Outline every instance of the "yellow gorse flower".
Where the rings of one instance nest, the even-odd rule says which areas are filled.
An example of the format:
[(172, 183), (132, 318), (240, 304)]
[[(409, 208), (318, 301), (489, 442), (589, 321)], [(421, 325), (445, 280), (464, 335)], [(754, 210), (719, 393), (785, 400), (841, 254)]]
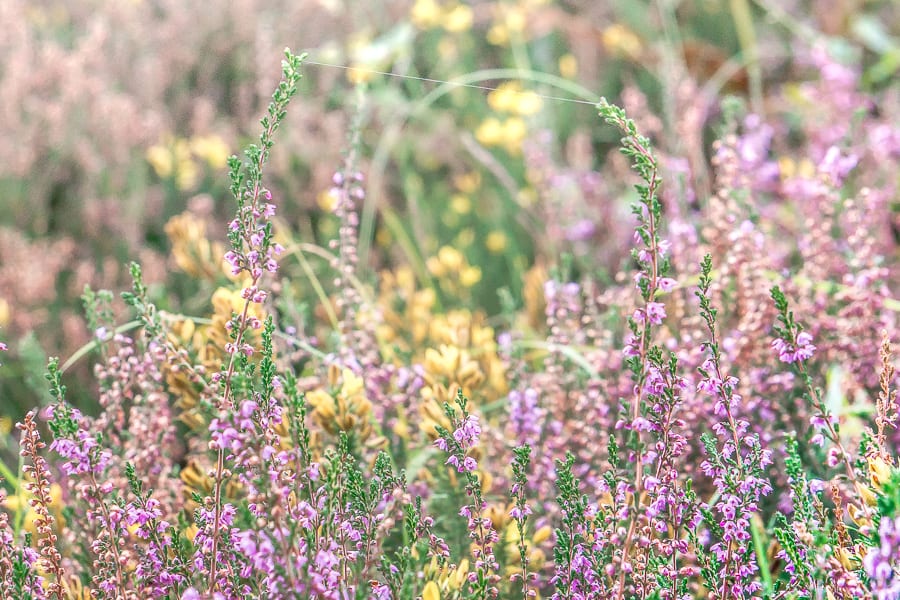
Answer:
[(462, 3), (452, 2), (445, 5), (435, 0), (416, 0), (410, 12), (410, 19), (415, 26), (421, 29), (430, 29), (441, 27), (451, 33), (460, 33), (470, 29), (473, 22), (473, 12), (470, 6)]
[(524, 121), (518, 117), (510, 117), (502, 121), (495, 117), (487, 117), (476, 130), (475, 137), (480, 143), (486, 146), (501, 146), (511, 154), (519, 154), (527, 132), (527, 128)]
[(558, 64), (559, 71), (561, 76), (568, 79), (572, 79), (576, 77), (578, 69), (578, 62), (574, 55), (568, 53), (560, 57)]
[(439, 3), (435, 0), (416, 0), (411, 10), (410, 17), (413, 24), (422, 29), (428, 29), (438, 26), (443, 15), (443, 10)]
[(440, 590), (436, 582), (430, 580), (423, 588), (422, 600), (440, 600)]
[(503, 231), (495, 230), (488, 234), (485, 239), (485, 246), (492, 254), (498, 254), (504, 251), (507, 246), (507, 236)]
[(459, 215), (464, 215), (469, 213), (472, 208), (472, 203), (469, 197), (463, 194), (454, 194), (451, 198), (450, 203), (450, 207), (453, 212)]
[(815, 177), (816, 173), (816, 166), (809, 159), (804, 158), (798, 162), (790, 157), (782, 157), (778, 159), (779, 172), (782, 180), (786, 180), (795, 177), (800, 177), (810, 179)]
[(885, 460), (882, 456), (876, 454), (872, 456), (867, 457), (867, 461), (870, 481), (873, 487), (877, 492), (881, 493), (885, 482), (889, 480), (893, 471), (892, 465)]
[(200, 171), (195, 159), (198, 159), (214, 170), (220, 170), (224, 168), (230, 155), (229, 148), (223, 139), (217, 135), (194, 136), (190, 140), (166, 134), (160, 142), (147, 149), (145, 157), (158, 176), (163, 179), (173, 178), (178, 189), (185, 190), (193, 188), (198, 182)]
[(540, 96), (531, 90), (523, 90), (519, 82), (508, 82), (502, 84), (488, 95), (488, 103), (495, 111), (525, 116), (536, 114), (542, 108), (543, 102)]
[(453, 184), (462, 194), (469, 194), (473, 193), (479, 189), (481, 185), (481, 176), (479, 172), (475, 171), (465, 173), (453, 176)]
[(205, 162), (209, 167), (216, 170), (220, 170), (226, 167), (228, 159), (231, 154), (227, 145), (223, 139), (216, 135), (208, 135), (206, 136), (196, 136), (190, 139), (190, 148), (194, 155)]
[(473, 22), (473, 11), (468, 5), (462, 4), (457, 4), (451, 8), (447, 9), (443, 16), (442, 25), (447, 32), (456, 33), (460, 33), (470, 29)]
[[(551, 528), (547, 524), (539, 529), (529, 538), (526, 533), (525, 543), (528, 565), (530, 570), (538, 570), (542, 568), (546, 560), (546, 555), (538, 546), (549, 538), (551, 534)], [(521, 560), (518, 548), (520, 538), (517, 523), (511, 520), (505, 526), (503, 540), (510, 560), (506, 567), (507, 576), (520, 571), (521, 567)]]
[(510, 6), (501, 4), (495, 7), (495, 19), (486, 36), (489, 43), (500, 46), (508, 45), (514, 36), (523, 36), (527, 21), (527, 15), (525, 9), (519, 6)]
[(640, 38), (631, 30), (620, 23), (616, 23), (606, 28), (602, 34), (602, 41), (606, 50), (612, 54), (629, 58), (633, 60), (639, 59), (642, 52), (643, 48)]
[(191, 189), (196, 184), (199, 172), (197, 166), (192, 158), (189, 141), (166, 134), (160, 144), (149, 147), (145, 155), (147, 160), (159, 177), (165, 179), (174, 178), (176, 186), (181, 190)]
[(437, 558), (433, 557), (431, 561), (425, 565), (424, 572), (425, 576), (430, 579), (424, 587), (422, 596), (423, 600), (430, 598), (437, 600), (444, 596), (457, 597), (457, 593), (461, 590), (468, 576), (469, 570), (469, 559), (461, 559), (459, 566), (447, 565), (439, 566)]
[(306, 394), (306, 399), (312, 410), (312, 419), (329, 434), (336, 435), (340, 432), (353, 433), (359, 441), (367, 443), (371, 446), (378, 446), (383, 442), (383, 438), (374, 435), (372, 420), (372, 405), (366, 396), (363, 379), (348, 369), (341, 370), (333, 364), (329, 369), (328, 378), (330, 386), (330, 391), (319, 388)]
[(212, 242), (206, 237), (206, 224), (195, 215), (189, 212), (184, 212), (169, 219), (165, 226), (165, 231), (172, 245), (172, 254), (178, 267), (191, 276), (212, 280), (221, 274), (222, 258), (224, 250), (221, 244)]
[[(443, 246), (438, 252), (437, 256), (430, 257), (426, 262), (429, 273), (438, 279), (438, 283), (444, 293), (451, 297), (466, 298), (469, 290), (481, 280), (482, 273), (480, 267), (469, 264), (464, 255), (457, 249), (451, 246)], [(470, 233), (474, 238), (474, 232)]]

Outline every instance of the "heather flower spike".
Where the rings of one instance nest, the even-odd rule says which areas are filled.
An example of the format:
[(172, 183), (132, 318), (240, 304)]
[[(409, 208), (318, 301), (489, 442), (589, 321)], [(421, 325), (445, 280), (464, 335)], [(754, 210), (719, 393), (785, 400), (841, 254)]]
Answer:
[[(272, 147), (274, 134), (286, 114), (286, 107), (297, 91), (303, 57), (297, 56), (286, 50), (282, 68), (282, 80), (274, 93), (266, 115), (261, 121), (263, 131), (258, 144), (247, 147), (245, 164), (234, 156), (229, 159), (231, 191), (237, 202), (237, 226), (229, 227), (228, 237), (233, 249), (225, 257), (236, 273), (248, 273), (251, 282), (242, 291), (244, 307), (237, 317), (237, 326), (233, 328), (230, 357), (219, 381), (222, 391), (219, 408), (225, 410), (237, 408), (233, 395), (233, 380), (238, 363), (237, 356), (242, 355), (246, 358), (253, 354), (253, 349), (243, 338), (250, 324), (248, 313), (251, 303), (263, 303), (268, 295), (260, 286), (264, 272), (274, 273), (278, 268), (274, 258), (283, 250), (272, 238), (273, 232), (271, 218), (274, 213), (271, 194), (262, 184), (263, 169)], [(225, 514), (222, 494), (225, 483), (225, 463), (226, 449), (223, 444), (217, 444), (217, 456), (212, 495), (205, 498), (204, 503), (211, 506), (204, 519), (201, 532), (209, 542), (208, 547), (199, 546), (196, 561), (208, 579), (207, 583), (210, 594), (216, 591), (226, 571), (221, 571), (220, 543), (231, 537), (223, 534), (223, 527), (227, 528), (231, 525), (222, 520)]]
[[(750, 432), (750, 424), (742, 410), (738, 378), (725, 374), (717, 331), (717, 311), (712, 306), (710, 297), (712, 264), (711, 255), (706, 255), (701, 264), (699, 287), (696, 293), (699, 300), (700, 314), (707, 326), (708, 338), (704, 344), (708, 357), (699, 371), (702, 378), (697, 390), (710, 396), (714, 403), (712, 428), (717, 438), (704, 434), (703, 441), (708, 456), (700, 466), (701, 471), (713, 480), (717, 489), (716, 502), (702, 505), (701, 511), (711, 530), (720, 533), (708, 550), (699, 551), (702, 545), (697, 544), (706, 585), (718, 597), (727, 597), (729, 593), (741, 597), (755, 597), (764, 587), (756, 578), (759, 571), (752, 529), (761, 501), (773, 491), (764, 471), (773, 463), (771, 451), (763, 448), (759, 435)], [(765, 593), (771, 593), (771, 581), (767, 579)]]

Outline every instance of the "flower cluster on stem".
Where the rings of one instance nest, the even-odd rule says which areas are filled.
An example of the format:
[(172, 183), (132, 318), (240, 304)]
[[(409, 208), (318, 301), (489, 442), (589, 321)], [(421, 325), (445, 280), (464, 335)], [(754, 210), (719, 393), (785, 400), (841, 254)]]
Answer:
[(51, 387), (51, 393), (58, 403), (53, 406), (49, 425), (54, 437), (50, 447), (62, 460), (61, 470), (68, 476), (69, 484), (75, 488), (77, 495), (88, 508), (88, 516), (98, 531), (91, 544), (95, 570), (93, 581), (97, 595), (103, 598), (132, 597), (126, 592), (129, 586), (124, 573), (129, 559), (123, 549), (124, 542), (128, 537), (124, 508), (112, 501), (110, 495), (114, 490), (113, 481), (106, 475), (113, 454), (101, 444), (102, 438), (91, 434), (86, 425), (86, 420), (80, 412), (67, 404), (57, 360), (53, 359), (49, 362), (47, 378)]
[(38, 539), (39, 558), (35, 563), (47, 578), (47, 597), (62, 600), (65, 596), (62, 557), (57, 546), (58, 535), (55, 531), (55, 520), (49, 509), (51, 501), (50, 494), (50, 474), (47, 462), (40, 452), (46, 445), (40, 438), (35, 420), (35, 413), (31, 410), (17, 427), (21, 432), (21, 456), (30, 462), (22, 471), (30, 478), (21, 485), (32, 496), (30, 503), (37, 516), (35, 523)]
[(528, 571), (529, 564), (528, 549), (526, 542), (526, 528), (528, 517), (532, 514), (532, 510), (527, 501), (526, 495), (528, 478), (528, 473), (531, 460), (531, 446), (523, 445), (514, 449), (513, 468), (513, 482), (510, 492), (514, 502), (514, 506), (510, 511), (510, 515), (515, 521), (518, 533), (517, 545), (521, 564), (521, 571), (510, 576), (510, 582), (520, 582), (523, 598), (531, 598), (536, 597), (536, 592), (530, 585), (536, 578), (536, 574)]
[[(629, 448), (635, 469), (632, 494), (632, 508), (623, 515), (628, 521), (628, 527), (614, 569), (618, 572), (615, 592), (617, 600), (625, 597), (628, 588), (626, 581), (631, 573), (636, 586), (642, 590), (652, 585), (651, 563), (660, 563), (660, 555), (665, 558), (673, 589), (677, 588), (677, 555), (688, 550), (682, 541), (671, 544), (653, 544), (650, 540), (655, 530), (671, 515), (679, 528), (689, 522), (693, 512), (691, 499), (679, 488), (675, 459), (686, 451), (686, 438), (678, 431), (685, 425), (677, 416), (684, 381), (677, 375), (677, 363), (674, 357), (667, 359), (663, 350), (653, 343), (653, 330), (667, 318), (666, 307), (659, 296), (674, 289), (678, 282), (666, 276), (670, 267), (668, 255), (670, 243), (660, 237), (662, 208), (658, 193), (661, 180), (649, 140), (638, 133), (635, 123), (621, 109), (602, 100), (599, 106), (601, 116), (624, 133), (621, 150), (632, 162), (643, 183), (635, 185), (640, 201), (631, 208), (637, 219), (632, 256), (638, 267), (634, 280), (643, 302), (628, 319), (628, 332), (623, 353), (634, 383), (632, 396), (625, 415), (617, 426), (631, 432)], [(637, 542), (643, 544), (641, 564), (633, 564), (632, 552)], [(649, 508), (643, 506), (641, 500), (646, 493), (651, 499)]]
[[(244, 339), (248, 328), (261, 328), (261, 323), (249, 316), (250, 303), (263, 303), (269, 294), (260, 286), (264, 272), (274, 273), (277, 269), (275, 257), (282, 249), (272, 240), (273, 232), (271, 219), (275, 213), (275, 205), (270, 202), (272, 194), (262, 185), (262, 171), (272, 146), (274, 133), (285, 116), (288, 103), (297, 92), (302, 58), (294, 55), (288, 50), (282, 65), (282, 79), (274, 94), (266, 115), (261, 122), (263, 129), (259, 145), (252, 145), (246, 150), (247, 163), (246, 168), (236, 156), (229, 159), (231, 191), (237, 202), (237, 215), (229, 227), (229, 237), (232, 247), (225, 257), (235, 275), (247, 273), (251, 279), (241, 292), (244, 303), (243, 310), (232, 318), (230, 329), (232, 340), (226, 347), (229, 357), (227, 367), (212, 377), (223, 386), (218, 410), (234, 410), (233, 380), (240, 355), (246, 359), (253, 354), (255, 348)], [(204, 499), (212, 514), (205, 521), (209, 526), (209, 546), (198, 546), (198, 552), (207, 557), (201, 562), (207, 575), (209, 592), (214, 594), (220, 580), (226, 573), (219, 573), (219, 538), (223, 515), (222, 491), (225, 483), (225, 447), (215, 447), (216, 456), (213, 496)]]
[(701, 466), (701, 471), (713, 480), (717, 491), (716, 500), (702, 507), (701, 511), (715, 540), (706, 555), (702, 556), (703, 574), (712, 598), (755, 597), (763, 587), (755, 578), (759, 570), (752, 543), (752, 518), (758, 510), (760, 500), (772, 492), (772, 487), (765, 475), (765, 469), (772, 464), (771, 450), (762, 448), (758, 434), (749, 432), (750, 423), (737, 415), (742, 396), (737, 393), (738, 379), (724, 373), (716, 330), (717, 310), (712, 307), (710, 295), (712, 262), (709, 254), (702, 260), (699, 288), (696, 294), (700, 302), (700, 314), (706, 324), (709, 337), (703, 346), (708, 356), (699, 370), (702, 377), (697, 390), (712, 397), (715, 420), (712, 426), (715, 437), (704, 435), (703, 440), (707, 455)]
[[(814, 412), (810, 420), (814, 433), (809, 443), (824, 447), (825, 439), (833, 445), (828, 451), (827, 465), (833, 468), (842, 463), (849, 482), (858, 488), (863, 485), (860, 481), (852, 462), (852, 457), (840, 438), (840, 429), (837, 417), (833, 414), (823, 400), (821, 390), (813, 385), (809, 362), (815, 350), (811, 336), (802, 330), (801, 325), (795, 321), (793, 313), (790, 309), (784, 292), (777, 286), (772, 286), (771, 295), (778, 313), (778, 322), (773, 328), (776, 338), (772, 344), (782, 362), (791, 364), (803, 381), (805, 395)], [(862, 501), (860, 509), (864, 515), (871, 518), (871, 509)]]
[(477, 415), (470, 414), (467, 409), (467, 401), (460, 390), (457, 396), (457, 405), (461, 414), (461, 419), (453, 407), (448, 404), (444, 406), (445, 412), (454, 429), (452, 433), (440, 426), (436, 428), (439, 436), (433, 445), (449, 455), (445, 463), (464, 475), (466, 482), (465, 491), (472, 501), (460, 509), (460, 515), (466, 517), (468, 524), (469, 537), (473, 540), (474, 571), (469, 574), (470, 590), (474, 597), (483, 599), (496, 597), (499, 593), (497, 572), (499, 565), (494, 554), (494, 546), (499, 539), (498, 533), (493, 529), (491, 519), (482, 515), (487, 506), (483, 496), (481, 482), (476, 472), (478, 467), (476, 459), (469, 452), (478, 445), (481, 429)]

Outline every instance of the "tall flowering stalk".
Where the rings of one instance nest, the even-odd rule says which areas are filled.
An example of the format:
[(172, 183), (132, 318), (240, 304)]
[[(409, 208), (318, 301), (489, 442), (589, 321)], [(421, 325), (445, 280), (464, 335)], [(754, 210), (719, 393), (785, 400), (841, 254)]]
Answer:
[(124, 551), (125, 540), (128, 536), (125, 520), (125, 509), (111, 501), (110, 495), (114, 488), (107, 471), (113, 458), (111, 452), (101, 446), (102, 437), (90, 433), (90, 425), (80, 412), (68, 405), (65, 399), (66, 387), (62, 384), (58, 363), (55, 359), (49, 362), (47, 378), (51, 386), (51, 394), (58, 402), (53, 408), (50, 426), (54, 439), (50, 447), (62, 460), (61, 469), (69, 479), (70, 486), (76, 491), (76, 496), (88, 507), (87, 515), (97, 531), (91, 543), (91, 550), (94, 555), (93, 593), (102, 598), (132, 597), (126, 592), (129, 586), (124, 572), (128, 558)]
[[(45, 579), (37, 573), (36, 564), (39, 559), (38, 555), (30, 546), (30, 535), (26, 537), (25, 547), (16, 547), (15, 542), (15, 537), (9, 523), (9, 516), (5, 511), (0, 511), (0, 598), (15, 598), (25, 600), (42, 600), (48, 597), (43, 585)], [(0, 487), (0, 505), (6, 500), (6, 492)]]
[[(685, 425), (677, 416), (683, 381), (677, 374), (677, 360), (673, 357), (667, 359), (662, 349), (653, 343), (654, 327), (661, 325), (667, 316), (665, 306), (660, 300), (660, 294), (673, 290), (677, 281), (666, 276), (670, 266), (667, 255), (670, 243), (660, 237), (662, 206), (658, 197), (658, 190), (661, 182), (656, 161), (647, 138), (639, 134), (634, 122), (626, 116), (623, 110), (602, 100), (599, 106), (601, 116), (624, 133), (621, 150), (632, 162), (643, 183), (635, 186), (640, 200), (631, 208), (638, 221), (634, 236), (635, 247), (631, 256), (639, 267), (634, 280), (643, 302), (628, 319), (629, 332), (625, 341), (625, 363), (631, 372), (634, 385), (626, 419), (620, 420), (619, 425), (632, 433), (630, 447), (635, 468), (630, 509), (621, 514), (629, 522), (614, 569), (618, 574), (615, 589), (616, 599), (623, 599), (628, 589), (626, 579), (630, 573), (636, 587), (645, 596), (656, 584), (649, 575), (652, 568), (661, 566), (661, 557), (675, 566), (663, 569), (672, 585), (672, 593), (677, 594), (677, 554), (686, 552), (687, 547), (673, 538), (661, 544), (650, 541), (670, 521), (679, 531), (690, 519), (692, 500), (679, 486), (675, 459), (684, 453), (687, 447), (686, 438), (678, 431)], [(642, 545), (637, 564), (631, 555), (636, 543)]]
[(32, 497), (30, 503), (37, 516), (35, 523), (37, 533), (40, 558), (33, 562), (47, 577), (47, 597), (61, 600), (65, 597), (62, 557), (57, 546), (58, 537), (55, 520), (49, 509), (51, 503), (50, 492), (50, 474), (48, 464), (40, 452), (46, 445), (40, 438), (35, 421), (35, 414), (32, 410), (17, 427), (21, 432), (21, 455), (31, 463), (23, 468), (24, 473), (31, 479), (21, 485)]
[(700, 302), (700, 314), (706, 324), (709, 337), (702, 345), (708, 356), (699, 370), (702, 377), (697, 389), (714, 400), (713, 413), (717, 417), (712, 426), (715, 438), (705, 433), (702, 439), (708, 456), (701, 465), (701, 471), (713, 480), (717, 491), (716, 500), (702, 507), (701, 511), (715, 540), (708, 554), (702, 554), (702, 574), (710, 591), (710, 598), (718, 599), (757, 597), (763, 586), (755, 579), (759, 572), (752, 542), (752, 519), (758, 509), (760, 500), (773, 490), (765, 475), (765, 470), (772, 462), (771, 450), (762, 448), (758, 433), (749, 433), (750, 423), (737, 415), (742, 396), (736, 392), (739, 379), (724, 373), (716, 328), (717, 310), (712, 307), (710, 296), (712, 262), (709, 254), (702, 260), (699, 288), (696, 294)]
[(526, 494), (528, 479), (528, 473), (531, 460), (531, 446), (523, 445), (514, 449), (513, 468), (513, 482), (510, 492), (514, 502), (514, 506), (510, 511), (510, 515), (515, 521), (518, 534), (517, 546), (521, 563), (521, 571), (510, 576), (510, 582), (520, 582), (523, 598), (532, 598), (536, 596), (536, 592), (531, 586), (537, 575), (529, 572), (528, 548), (526, 544), (526, 525), (532, 510), (527, 501)]
[[(568, 600), (576, 598), (597, 598), (603, 592), (607, 592), (608, 588), (597, 574), (597, 565), (594, 558), (604, 540), (593, 526), (594, 511), (589, 506), (587, 497), (579, 489), (579, 481), (573, 474), (572, 469), (575, 459), (571, 453), (567, 453), (565, 461), (556, 460), (556, 481), (559, 493), (557, 499), (561, 512), (561, 520), (560, 527), (556, 529), (556, 543), (554, 548), (555, 573), (551, 581), (556, 588), (551, 600)], [(626, 503), (623, 496), (615, 498), (621, 506)], [(612, 451), (615, 458), (615, 446)], [(593, 544), (589, 543), (593, 537)]]
[[(249, 283), (242, 289), (243, 309), (229, 322), (232, 341), (225, 346), (229, 356), (227, 367), (212, 377), (223, 386), (218, 409), (222, 411), (236, 410), (237, 403), (233, 393), (235, 371), (240, 357), (249, 358), (255, 350), (245, 337), (249, 328), (258, 329), (263, 325), (249, 314), (251, 304), (265, 302), (268, 293), (260, 286), (264, 273), (276, 273), (278, 266), (275, 258), (284, 249), (273, 241), (273, 228), (271, 219), (275, 213), (275, 205), (271, 203), (272, 195), (262, 184), (262, 171), (272, 146), (274, 133), (286, 115), (286, 108), (290, 100), (297, 92), (297, 85), (301, 77), (300, 68), (303, 57), (294, 55), (287, 49), (282, 66), (282, 79), (274, 94), (266, 115), (261, 121), (263, 130), (259, 145), (251, 145), (245, 153), (248, 160), (245, 166), (236, 156), (229, 159), (231, 191), (237, 202), (236, 217), (230, 222), (228, 235), (232, 249), (224, 255), (234, 275), (249, 274)], [(220, 583), (219, 560), (220, 529), (223, 524), (223, 511), (222, 492), (225, 485), (225, 449), (221, 444), (211, 443), (217, 455), (214, 479), (213, 496), (204, 498), (204, 504), (211, 517), (206, 522), (209, 543), (208, 554), (208, 590), (213, 594)]]
[[(821, 390), (814, 386), (808, 363), (817, 348), (812, 342), (812, 336), (796, 322), (785, 295), (777, 285), (771, 289), (771, 295), (778, 313), (778, 323), (773, 328), (776, 338), (772, 343), (773, 349), (777, 352), (779, 360), (792, 366), (802, 379), (806, 398), (815, 412), (809, 420), (815, 432), (810, 441), (813, 445), (824, 446), (826, 438), (833, 446), (828, 450), (827, 465), (833, 468), (843, 464), (848, 480), (856, 489), (859, 494), (865, 484), (860, 481), (852, 462), (852, 457), (840, 438), (840, 429), (837, 417), (832, 413), (823, 401)], [(858, 508), (868, 519), (873, 514), (864, 500)]]
[(463, 474), (466, 482), (465, 489), (466, 493), (471, 499), (471, 503), (462, 507), (460, 515), (466, 517), (469, 536), (473, 543), (474, 571), (469, 574), (470, 594), (474, 597), (484, 599), (497, 597), (499, 593), (497, 585), (499, 578), (497, 572), (499, 565), (494, 553), (494, 546), (500, 538), (493, 528), (491, 520), (483, 515), (487, 505), (483, 497), (482, 484), (476, 472), (478, 468), (477, 461), (469, 452), (477, 446), (481, 433), (481, 429), (477, 415), (470, 414), (467, 409), (467, 401), (460, 390), (457, 396), (457, 404), (461, 414), (461, 419), (453, 407), (445, 403), (445, 412), (454, 429), (452, 433), (441, 426), (436, 427), (439, 436), (433, 445), (449, 455), (445, 463), (455, 468), (457, 472)]
[(151, 497), (152, 491), (145, 491), (143, 484), (138, 478), (132, 464), (128, 463), (125, 468), (126, 477), (131, 491), (135, 499), (127, 505), (125, 521), (128, 526), (134, 528), (135, 534), (139, 539), (146, 541), (146, 546), (142, 551), (135, 573), (139, 583), (149, 590), (154, 598), (162, 597), (178, 589), (187, 578), (187, 564), (179, 551), (177, 534), (171, 524), (163, 519), (159, 501)]

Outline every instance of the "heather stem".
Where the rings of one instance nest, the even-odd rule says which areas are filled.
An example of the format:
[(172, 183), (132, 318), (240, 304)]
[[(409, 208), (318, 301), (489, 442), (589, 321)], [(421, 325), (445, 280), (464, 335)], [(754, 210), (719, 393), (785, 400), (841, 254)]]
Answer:
[[(248, 271), (253, 281), (246, 291), (244, 307), (236, 323), (237, 329), (227, 369), (223, 375), (224, 389), (219, 410), (233, 409), (232, 384), (238, 353), (245, 351), (244, 335), (249, 324), (248, 314), (251, 303), (265, 301), (265, 292), (259, 292), (257, 287), (263, 272), (276, 270), (267, 263), (264, 270), (259, 264), (259, 256), (253, 260), (243, 251), (256, 247), (259, 254), (267, 258), (274, 247), (271, 242), (271, 223), (266, 221), (271, 215), (269, 211), (270, 205), (261, 210), (260, 199), (264, 191), (262, 184), (262, 171), (272, 145), (272, 137), (285, 115), (286, 106), (297, 90), (297, 84), (300, 78), (299, 67), (303, 58), (292, 55), (289, 49), (285, 51), (286, 59), (283, 63), (283, 77), (268, 108), (267, 116), (262, 119), (263, 131), (260, 137), (260, 146), (251, 146), (246, 153), (251, 159), (247, 169), (250, 181), (245, 181), (240, 162), (234, 157), (230, 160), (232, 184), (231, 190), (238, 202), (238, 216), (232, 223), (229, 235), (234, 251), (225, 257), (237, 273)], [(225, 449), (220, 446), (217, 450), (216, 468), (214, 480), (214, 520), (211, 541), (210, 572), (208, 578), (208, 591), (214, 594), (217, 586), (217, 559), (222, 512), (222, 495), (225, 464)], [(266, 225), (256, 227), (260, 217)], [(264, 234), (260, 241), (253, 241), (260, 233)], [(250, 202), (249, 207), (244, 203), (248, 197)], [(271, 195), (266, 191), (267, 200)]]
[[(631, 406), (631, 424), (637, 422), (642, 415), (644, 387), (648, 373), (649, 352), (651, 347), (652, 321), (649, 309), (655, 302), (659, 286), (661, 249), (658, 236), (660, 209), (657, 193), (660, 182), (656, 160), (649, 148), (649, 141), (638, 133), (633, 121), (627, 118), (623, 110), (607, 103), (604, 98), (599, 105), (601, 115), (610, 123), (626, 134), (622, 141), (622, 152), (632, 159), (634, 167), (647, 185), (637, 187), (642, 203), (634, 208), (640, 222), (635, 238), (644, 242), (648, 247), (645, 255), (635, 254), (642, 264), (642, 269), (639, 273), (638, 285), (644, 301), (643, 318), (636, 358), (634, 393)], [(626, 571), (624, 565), (631, 552), (641, 508), (641, 499), (644, 491), (642, 430), (633, 428), (637, 439), (637, 445), (632, 514), (624, 541), (617, 585), (617, 600), (624, 598)]]

